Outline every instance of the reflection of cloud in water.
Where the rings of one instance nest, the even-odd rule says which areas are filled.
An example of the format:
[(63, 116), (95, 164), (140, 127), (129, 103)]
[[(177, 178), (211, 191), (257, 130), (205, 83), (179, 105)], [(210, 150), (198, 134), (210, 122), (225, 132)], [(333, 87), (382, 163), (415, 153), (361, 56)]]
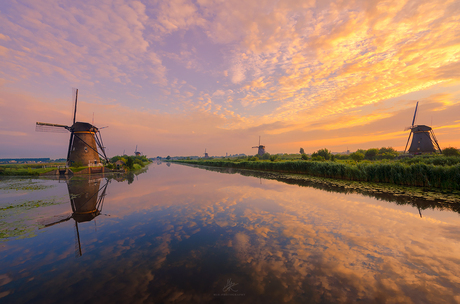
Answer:
[[(259, 180), (251, 177), (222, 175), (179, 166), (163, 167), (154, 167), (147, 179), (128, 185), (124, 184), (111, 188), (103, 210), (115, 217), (105, 218), (99, 229), (97, 239), (88, 240), (92, 247), (85, 252), (79, 265), (63, 260), (59, 262), (59, 271), (42, 275), (41, 279), (50, 279), (65, 283), (69, 288), (49, 291), (50, 297), (58, 300), (73, 295), (71, 286), (84, 286), (85, 292), (73, 296), (74, 301), (171, 302), (186, 302), (225, 301), (213, 294), (221, 293), (228, 279), (238, 284), (236, 290), (245, 295), (235, 299), (240, 303), (323, 302), (393, 302), (407, 303), (459, 301), (460, 274), (458, 230), (459, 219), (449, 221), (419, 216), (392, 204), (379, 202), (356, 194), (345, 195), (268, 181), (260, 186)], [(117, 199), (119, 193), (127, 199)], [(35, 293), (29, 292), (31, 299)]]

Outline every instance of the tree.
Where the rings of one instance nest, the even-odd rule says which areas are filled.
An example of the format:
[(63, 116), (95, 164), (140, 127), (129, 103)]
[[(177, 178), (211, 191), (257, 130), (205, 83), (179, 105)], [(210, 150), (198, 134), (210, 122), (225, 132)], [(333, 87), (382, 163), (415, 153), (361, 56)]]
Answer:
[(169, 155), (165, 158), (168, 160), (172, 159), (171, 158)]
[(301, 155), (305, 154), (305, 152), (303, 148), (300, 148), (300, 153)]
[(460, 151), (456, 148), (452, 147), (448, 147), (448, 148), (443, 149), (442, 154), (446, 156), (460, 156)]
[(364, 155), (365, 159), (371, 160), (375, 160), (376, 159), (379, 152), (379, 150), (375, 148), (371, 148), (366, 151)]
[(134, 163), (134, 161), (132, 157), (128, 157), (126, 163), (126, 165), (129, 169), (133, 169)]
[(271, 159), (270, 158), (270, 154), (267, 152), (263, 154), (260, 158), (260, 159), (265, 160)]
[(301, 159), (306, 160), (308, 160), (308, 155), (304, 153), (301, 155)]
[(270, 161), (276, 161), (276, 160), (278, 157), (278, 155), (271, 155), (270, 157)]
[(329, 160), (331, 158), (331, 154), (329, 150), (325, 148), (320, 150), (316, 151), (317, 155), (322, 156), (325, 160)]
[(363, 160), (364, 158), (364, 154), (360, 152), (355, 152), (351, 154), (350, 155), (350, 156), (353, 160), (358, 162), (359, 161)]

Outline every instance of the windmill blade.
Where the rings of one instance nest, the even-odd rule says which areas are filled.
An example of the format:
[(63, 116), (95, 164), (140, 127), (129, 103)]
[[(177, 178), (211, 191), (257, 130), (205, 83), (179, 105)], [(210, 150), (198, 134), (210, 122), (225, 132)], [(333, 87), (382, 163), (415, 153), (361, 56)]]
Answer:
[(407, 140), (404, 152), (404, 155), (406, 153), (407, 147), (412, 134), (412, 132), (410, 132), (409, 135), (408, 140)]
[(406, 131), (411, 130), (413, 126), (409, 126), (405, 128), (404, 131)]
[(78, 95), (78, 89), (76, 88), (72, 88), (72, 92), (73, 110), (73, 124), (75, 124), (76, 120), (77, 103)]
[(36, 129), (34, 129), (38, 132), (50, 132), (61, 133), (65, 133), (70, 129), (68, 126), (57, 124), (46, 123), (40, 122), (36, 122)]
[(417, 111), (418, 107), (418, 101), (417, 101), (414, 114), (413, 120), (411, 125), (414, 126), (416, 118)]

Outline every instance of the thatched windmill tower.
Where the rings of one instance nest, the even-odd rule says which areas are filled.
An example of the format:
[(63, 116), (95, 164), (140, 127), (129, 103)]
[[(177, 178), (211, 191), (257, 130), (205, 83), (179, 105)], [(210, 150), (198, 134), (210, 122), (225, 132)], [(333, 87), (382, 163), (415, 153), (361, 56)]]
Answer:
[(204, 158), (209, 158), (209, 156), (207, 152), (206, 153), (206, 149), (205, 147)]
[(438, 151), (442, 154), (442, 151), (439, 145), (435, 136), (434, 132), (431, 127), (424, 125), (415, 125), (416, 118), (418, 106), (418, 101), (415, 108), (414, 116), (412, 121), (412, 125), (405, 129), (411, 131), (408, 138), (404, 152), (405, 153), (411, 137), (412, 135), (412, 141), (408, 151), (410, 154), (414, 154), (431, 153)]
[[(85, 122), (76, 122), (77, 101), (78, 95), (78, 89), (75, 89), (73, 95), (74, 104), (73, 123), (71, 126), (39, 122), (36, 122), (36, 131), (45, 132), (70, 132), (70, 138), (67, 156), (67, 165), (70, 166), (77, 164), (84, 165), (100, 163), (100, 157), (104, 158), (106, 162), (109, 162), (105, 152), (105, 148), (103, 145), (102, 138), (99, 129), (93, 125)], [(98, 147), (99, 149), (102, 152), (98, 152)]]
[(259, 138), (259, 145), (257, 146), (251, 147), (254, 148), (258, 148), (258, 155), (262, 156), (263, 155), (265, 154), (265, 146), (260, 144), (260, 135)]

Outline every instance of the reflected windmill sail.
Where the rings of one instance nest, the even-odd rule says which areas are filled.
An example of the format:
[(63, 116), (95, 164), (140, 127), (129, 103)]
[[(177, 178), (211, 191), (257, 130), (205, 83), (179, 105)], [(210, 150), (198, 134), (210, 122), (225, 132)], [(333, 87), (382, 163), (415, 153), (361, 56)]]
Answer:
[(102, 178), (84, 179), (79, 179), (71, 178), (67, 183), (69, 194), (72, 214), (68, 216), (49, 219), (41, 222), (46, 228), (72, 219), (75, 221), (76, 241), (76, 248), (80, 257), (82, 254), (80, 239), (78, 227), (78, 223), (87, 222), (91, 221), (101, 214), (109, 180), (104, 178), (105, 182), (102, 187), (101, 185)]

